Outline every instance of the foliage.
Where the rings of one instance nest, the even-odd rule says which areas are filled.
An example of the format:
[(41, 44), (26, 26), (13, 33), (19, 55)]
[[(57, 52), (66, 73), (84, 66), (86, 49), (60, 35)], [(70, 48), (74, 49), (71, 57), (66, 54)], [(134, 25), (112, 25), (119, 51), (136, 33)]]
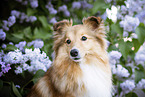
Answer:
[[(53, 24), (60, 20), (67, 19), (72, 19), (75, 24), (79, 24), (84, 17), (93, 16), (99, 16), (103, 18), (106, 28), (107, 36), (107, 40), (108, 45), (107, 49), (113, 76), (114, 91), (113, 94), (114, 97), (123, 97), (121, 96), (130, 97), (135, 97), (144, 95), (145, 91), (145, 34), (145, 0), (87, 0), (27, 0), (1, 0), (0, 3), (2, 9), (0, 19), (0, 57), (0, 96), (7, 97), (19, 97), (26, 96), (33, 84), (44, 74), (51, 64), (52, 59), (51, 55), (53, 51), (52, 49), (53, 41), (52, 37), (53, 29)], [(4, 6), (8, 6), (7, 10)]]

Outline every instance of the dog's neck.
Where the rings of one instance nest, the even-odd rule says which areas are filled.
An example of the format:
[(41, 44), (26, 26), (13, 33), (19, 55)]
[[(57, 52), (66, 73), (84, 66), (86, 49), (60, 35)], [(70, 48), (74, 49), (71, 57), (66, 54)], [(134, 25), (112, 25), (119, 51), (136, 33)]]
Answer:
[[(96, 68), (100, 68), (99, 66), (104, 64), (102, 60), (103, 59), (93, 58), (89, 58), (89, 61), (86, 61), (87, 59), (81, 62), (75, 62), (68, 58), (62, 58), (65, 60), (61, 60), (56, 58), (54, 62), (53, 67), (54, 73), (52, 77), (55, 86), (60, 88), (58, 88), (60, 92), (65, 93), (66, 91), (69, 92), (74, 93), (75, 91), (75, 95), (86, 95), (86, 91), (90, 91), (91, 93), (91, 86), (90, 88), (89, 83), (91, 84), (96, 82), (91, 82), (93, 81), (97, 81), (96, 84), (93, 85), (96, 86), (99, 84), (102, 83), (101, 85), (105, 84), (106, 83), (111, 82), (111, 80), (107, 82), (105, 81), (104, 82), (104, 78), (106, 81), (108, 78), (104, 75), (108, 73), (106, 72), (102, 73), (96, 72), (98, 70), (102, 72), (103, 72), (102, 69), (98, 69)], [(89, 77), (94, 78), (94, 80), (93, 79), (89, 79)], [(111, 74), (110, 70), (109, 72), (108, 74)], [(103, 68), (104, 68), (105, 66), (101, 67)], [(107, 87), (102, 88), (104, 89)], [(99, 81), (96, 80), (101, 80)], [(108, 75), (110, 76), (112, 75)], [(88, 84), (86, 84), (87, 82)], [(87, 95), (89, 95), (88, 93)], [(98, 64), (99, 63), (101, 64)], [(100, 74), (97, 74), (98, 73)], [(78, 94), (79, 93), (81, 94)]]

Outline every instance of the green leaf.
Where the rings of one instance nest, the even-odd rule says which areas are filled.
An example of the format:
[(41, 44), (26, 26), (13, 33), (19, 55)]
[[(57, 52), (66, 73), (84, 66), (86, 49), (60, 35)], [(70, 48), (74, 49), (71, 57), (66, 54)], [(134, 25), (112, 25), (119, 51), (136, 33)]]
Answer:
[(92, 14), (93, 15), (97, 13), (98, 11), (104, 13), (107, 7), (108, 9), (109, 5), (110, 4), (106, 4), (103, 0), (96, 0), (98, 1), (94, 2), (93, 7), (91, 10)]
[(32, 28), (28, 27), (23, 30), (25, 37), (29, 38), (27, 39), (32, 39), (32, 36), (31, 29)]
[(48, 26), (47, 18), (44, 16), (39, 16), (39, 20), (44, 28), (47, 28)]
[(36, 83), (40, 77), (44, 76), (45, 72), (44, 71), (40, 69), (40, 70), (37, 71), (32, 80), (35, 84)]
[(9, 44), (8, 44), (6, 48), (4, 49), (7, 50), (12, 50), (13, 51), (17, 49), (18, 48), (13, 45)]
[(15, 86), (13, 82), (11, 83), (12, 85), (12, 89), (14, 93), (17, 97), (22, 97), (22, 96), (18, 90)]
[(22, 39), (24, 38), (24, 34), (22, 33), (14, 33), (12, 34), (15, 38)]
[(144, 43), (145, 39), (145, 27), (143, 25), (139, 25), (135, 30), (136, 33), (138, 37), (138, 39), (141, 45)]
[(136, 83), (142, 79), (145, 78), (145, 70), (143, 69), (144, 70), (139, 70), (135, 69), (135, 81)]
[(134, 52), (136, 53), (139, 49), (141, 45), (139, 41), (137, 40), (139, 39), (133, 39), (132, 41), (133, 43), (134, 49), (135, 47)]
[(0, 80), (0, 91), (3, 87), (3, 82), (4, 81)]
[(130, 50), (131, 52), (131, 43), (127, 41), (128, 42), (124, 42), (124, 40), (120, 40), (119, 43), (119, 47), (120, 51), (125, 59), (126, 61), (127, 59), (127, 57), (129, 53)]
[(111, 27), (111, 32), (118, 33), (122, 39), (123, 35), (123, 28), (120, 27), (119, 23), (115, 24), (112, 24)]
[(37, 39), (45, 39), (43, 40), (48, 39), (52, 36), (51, 33), (47, 33), (49, 32), (45, 29), (41, 28), (38, 29), (37, 26), (34, 30), (34, 38)]
[(126, 93), (125, 97), (138, 97), (136, 93), (132, 92), (131, 92), (127, 94)]
[(30, 16), (34, 15), (37, 11), (38, 10), (27, 8), (27, 15)]

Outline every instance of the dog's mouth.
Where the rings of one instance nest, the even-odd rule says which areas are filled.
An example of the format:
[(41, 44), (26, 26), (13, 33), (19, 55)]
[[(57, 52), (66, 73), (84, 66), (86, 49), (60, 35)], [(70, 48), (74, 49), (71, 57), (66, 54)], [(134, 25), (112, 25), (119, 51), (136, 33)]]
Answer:
[(72, 60), (76, 62), (80, 62), (81, 60), (81, 58), (79, 57), (71, 57)]
[(80, 60), (80, 58), (74, 58), (74, 60)]

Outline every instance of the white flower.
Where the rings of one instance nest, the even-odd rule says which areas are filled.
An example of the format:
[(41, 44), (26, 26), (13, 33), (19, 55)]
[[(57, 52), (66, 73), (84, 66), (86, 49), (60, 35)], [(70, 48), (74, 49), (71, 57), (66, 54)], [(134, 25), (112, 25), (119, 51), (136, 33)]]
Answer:
[(145, 89), (145, 79), (141, 79), (141, 81), (139, 81), (137, 85), (136, 84), (137, 89)]
[(16, 67), (15, 73), (17, 74), (22, 73), (22, 69), (19, 65), (18, 67)]
[(114, 22), (118, 21), (117, 20), (117, 12), (118, 10), (116, 6), (115, 8), (114, 4), (111, 8), (111, 10), (107, 9), (109, 8), (106, 9), (107, 15), (107, 17), (113, 21)]
[(7, 63), (14, 64), (21, 63), (22, 59), (23, 61), (23, 56), (21, 51), (19, 50), (14, 50), (16, 51), (12, 51), (5, 55), (4, 57), (4, 61)]
[(120, 86), (122, 89), (124, 93), (128, 93), (132, 91), (135, 87), (135, 84), (133, 80), (126, 80), (126, 81), (120, 84)]
[(138, 18), (127, 15), (126, 15), (124, 19), (120, 22), (120, 26), (123, 27), (124, 30), (130, 32), (134, 30), (140, 23), (139, 19)]
[(128, 70), (123, 67), (121, 66), (123, 65), (118, 64), (116, 70), (116, 76), (120, 78), (121, 77), (129, 77), (130, 74), (129, 74)]
[(118, 62), (122, 55), (120, 52), (116, 51), (111, 51), (110, 53), (109, 51), (108, 57), (109, 55), (109, 60), (110, 64), (114, 65), (114, 64), (118, 63)]

